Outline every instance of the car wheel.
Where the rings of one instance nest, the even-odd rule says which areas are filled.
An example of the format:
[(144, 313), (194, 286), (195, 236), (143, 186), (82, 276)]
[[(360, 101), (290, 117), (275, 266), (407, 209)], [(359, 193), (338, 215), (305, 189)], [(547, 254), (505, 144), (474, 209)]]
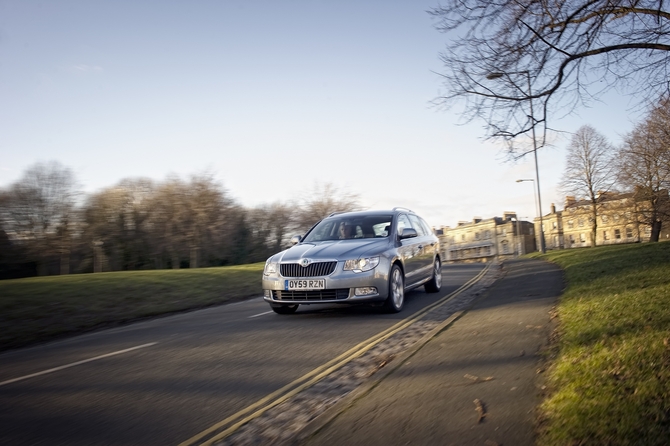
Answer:
[(390, 312), (395, 313), (400, 312), (404, 305), (404, 278), (401, 270), (398, 265), (393, 265), (390, 273), (389, 282), (389, 287), (388, 296), (385, 302), (385, 309)]
[(434, 263), (433, 274), (431, 280), (424, 285), (425, 291), (428, 293), (434, 293), (439, 292), (441, 288), (442, 280), (441, 264), (440, 260), (436, 258)]
[(272, 305), (273, 304), (270, 305), (273, 310), (274, 311), (279, 314), (291, 314), (295, 313), (298, 308), (299, 304), (291, 305)]

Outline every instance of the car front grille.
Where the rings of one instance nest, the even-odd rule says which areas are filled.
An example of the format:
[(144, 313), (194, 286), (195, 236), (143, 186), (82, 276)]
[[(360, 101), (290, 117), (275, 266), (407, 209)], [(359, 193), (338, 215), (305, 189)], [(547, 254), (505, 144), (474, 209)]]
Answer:
[(349, 288), (345, 288), (343, 289), (334, 289), (310, 291), (280, 291), (278, 290), (272, 291), (273, 295), (273, 299), (278, 300), (296, 301), (319, 300), (342, 300), (348, 298), (349, 294)]
[(304, 267), (296, 263), (286, 263), (280, 265), (280, 271), (282, 276), (287, 277), (316, 277), (329, 275), (334, 271), (337, 264), (336, 260), (329, 262), (318, 262), (312, 263), (306, 267)]

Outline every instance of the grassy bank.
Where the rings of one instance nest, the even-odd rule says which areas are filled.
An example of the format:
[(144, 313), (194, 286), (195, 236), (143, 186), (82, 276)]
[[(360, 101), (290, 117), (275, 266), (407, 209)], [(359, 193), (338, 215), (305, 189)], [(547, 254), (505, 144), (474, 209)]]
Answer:
[(670, 242), (659, 243), (567, 250), (548, 253), (545, 258), (558, 264), (565, 270), (568, 287), (558, 306), (560, 336), (556, 347), (558, 355), (548, 373), (550, 395), (542, 406), (540, 445), (667, 445), (670, 441)]
[(198, 308), (253, 296), (261, 296), (261, 278), (263, 263), (248, 265), (214, 268), (120, 272), (42, 277), (0, 281), (0, 350), (19, 347), (69, 334), (117, 324), (152, 316)]

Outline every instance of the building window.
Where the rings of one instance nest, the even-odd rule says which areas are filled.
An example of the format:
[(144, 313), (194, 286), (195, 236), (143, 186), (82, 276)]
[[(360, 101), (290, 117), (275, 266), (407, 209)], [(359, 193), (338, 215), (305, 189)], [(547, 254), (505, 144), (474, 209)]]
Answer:
[(490, 231), (491, 230), (486, 230), (485, 233), (485, 239), (489, 239), (491, 238)]
[(486, 245), (485, 250), (486, 255), (490, 256), (491, 254), (491, 246), (487, 246)]
[(579, 227), (583, 227), (584, 225), (584, 221), (581, 217), (579, 220), (578, 218), (578, 225)]
[(503, 241), (502, 244), (502, 248), (503, 254), (507, 254), (509, 253), (509, 249), (507, 241)]
[(569, 239), (570, 245), (574, 245), (575, 242), (574, 235), (569, 235)]
[(465, 234), (462, 234), (461, 237), (461, 241), (465, 241), (466, 237), (465, 239)]
[(614, 232), (614, 236), (616, 240), (621, 239), (621, 233), (620, 229), (615, 229)]
[(569, 220), (568, 223), (568, 228), (573, 228), (574, 224), (574, 221), (573, 220)]
[(614, 222), (618, 222), (620, 219), (620, 215), (617, 213), (616, 212), (613, 216), (613, 218)]
[(554, 221), (553, 223), (552, 221), (552, 227), (553, 229), (557, 229), (558, 227), (558, 223)]
[(601, 218), (603, 224), (604, 224), (608, 223), (608, 219), (607, 215), (602, 215)]
[(633, 232), (632, 228), (628, 227), (626, 229), (626, 237), (629, 238), (633, 238)]
[(609, 240), (609, 238), (608, 231), (603, 231), (603, 238), (605, 241)]
[(477, 232), (475, 234), (475, 240), (479, 240), (480, 238), (480, 234), (481, 233)]
[(585, 243), (586, 241), (586, 237), (584, 233), (581, 233), (580, 236), (580, 241), (581, 243)]

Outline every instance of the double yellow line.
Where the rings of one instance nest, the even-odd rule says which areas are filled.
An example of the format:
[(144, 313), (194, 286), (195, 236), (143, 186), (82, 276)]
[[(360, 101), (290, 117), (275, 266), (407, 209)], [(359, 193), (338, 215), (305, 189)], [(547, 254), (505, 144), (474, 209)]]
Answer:
[(363, 354), (377, 345), (415, 322), (432, 310), (466, 290), (483, 277), (490, 268), (490, 263), (477, 275), (453, 292), (376, 335), (358, 344), (349, 350), (263, 398), (255, 403), (243, 409), (187, 440), (179, 444), (179, 446), (190, 446), (195, 444), (210, 445), (222, 440), (234, 433), (240, 427), (319, 381), (331, 373)]

